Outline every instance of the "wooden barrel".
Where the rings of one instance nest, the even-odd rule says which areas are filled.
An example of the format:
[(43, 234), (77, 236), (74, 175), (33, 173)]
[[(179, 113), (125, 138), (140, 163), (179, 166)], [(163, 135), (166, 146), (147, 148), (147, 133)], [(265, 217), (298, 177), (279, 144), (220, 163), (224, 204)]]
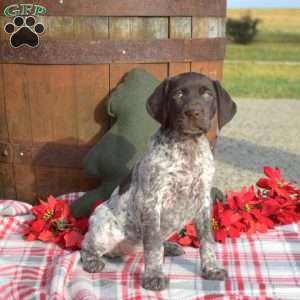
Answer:
[[(226, 0), (110, 0), (34, 1), (47, 9), (42, 14), (35, 16), (36, 22), (44, 24), (45, 32), (40, 35), (40, 44), (35, 48), (24, 46), (13, 48), (9, 42), (10, 35), (3, 30), (6, 23), (13, 22), (14, 14), (34, 14), (33, 8), (22, 9), (18, 1), (5, 0), (0, 3), (2, 14), (0, 18), (0, 69), (0, 197), (18, 199), (33, 203), (39, 197), (51, 194), (58, 194), (89, 189), (99, 185), (99, 180), (92, 180), (83, 174), (81, 162), (90, 147), (99, 140), (109, 127), (109, 119), (105, 112), (105, 105), (107, 97), (126, 72), (135, 67), (144, 68), (160, 79), (183, 72), (193, 71), (205, 73), (212, 79), (221, 79), (225, 45), (224, 29), (225, 25)], [(10, 8), (10, 16), (5, 16), (3, 12), (9, 5), (15, 5), (15, 9)]]

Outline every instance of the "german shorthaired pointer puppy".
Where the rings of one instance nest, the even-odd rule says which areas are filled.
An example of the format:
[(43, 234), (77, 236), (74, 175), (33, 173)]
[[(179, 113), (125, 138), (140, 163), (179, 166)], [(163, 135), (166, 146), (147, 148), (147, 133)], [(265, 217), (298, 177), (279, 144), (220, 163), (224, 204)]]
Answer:
[(84, 270), (91, 272), (100, 272), (105, 266), (102, 256), (118, 256), (125, 255), (135, 250), (139, 245), (143, 244), (145, 269), (142, 279), (142, 285), (145, 289), (156, 290), (162, 290), (168, 285), (168, 279), (163, 272), (163, 255), (179, 255), (184, 253), (183, 249), (177, 244), (165, 241), (170, 235), (179, 230), (187, 223), (191, 221), (195, 224), (201, 244), (200, 250), (202, 273), (205, 278), (213, 280), (224, 280), (227, 276), (227, 272), (223, 269), (218, 267), (214, 250), (214, 240), (211, 229), (211, 210), (212, 204), (210, 193), (215, 168), (213, 157), (206, 134), (210, 128), (212, 119), (218, 109), (219, 128), (231, 120), (236, 111), (236, 106), (228, 94), (217, 81), (213, 81), (201, 74), (195, 73), (186, 73), (164, 80), (156, 89), (147, 101), (147, 110), (152, 117), (160, 122), (161, 126), (151, 139), (147, 149), (142, 157), (136, 164), (128, 178), (116, 189), (106, 203), (97, 207), (90, 219), (90, 226), (82, 244), (81, 256)]

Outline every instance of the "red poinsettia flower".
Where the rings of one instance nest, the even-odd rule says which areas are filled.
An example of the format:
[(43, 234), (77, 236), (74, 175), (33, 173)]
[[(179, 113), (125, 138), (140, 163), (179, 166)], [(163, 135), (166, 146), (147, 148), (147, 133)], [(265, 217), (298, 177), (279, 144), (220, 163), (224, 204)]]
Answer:
[(28, 227), (25, 227), (24, 230), (23, 235), (24, 233), (24, 238), (29, 241), (32, 241), (38, 239), (39, 236), (45, 228), (45, 221), (43, 220), (39, 220), (39, 219), (37, 220), (24, 222), (24, 224), (28, 225)]
[(189, 246), (193, 247), (198, 248), (200, 247), (200, 243), (197, 237), (197, 234), (196, 229), (194, 225), (190, 223), (190, 224), (185, 225), (184, 229), (179, 232), (181, 233), (175, 233), (167, 240), (176, 242), (179, 244), (183, 246)]
[[(285, 181), (282, 177), (279, 169), (266, 166), (264, 172), (267, 178), (258, 179), (257, 186), (262, 189), (256, 191), (252, 185), (248, 188), (244, 187), (239, 192), (233, 191), (227, 194), (227, 203), (216, 201), (213, 207), (213, 216), (211, 221), (213, 232), (217, 241), (223, 242), (228, 238), (234, 238), (239, 237), (242, 233), (251, 234), (257, 232), (265, 232), (276, 224), (288, 224), (296, 221), (300, 221), (300, 189)], [(83, 218), (77, 219), (71, 215), (69, 204), (62, 200), (49, 196), (47, 202), (43, 201), (32, 209), (35, 219), (25, 222), (30, 226), (24, 231), (24, 235), (27, 240), (39, 240), (47, 242), (51, 241), (60, 245), (64, 248), (71, 249), (79, 249), (84, 234), (88, 228), (88, 218)], [(200, 243), (197, 237), (196, 227), (192, 224), (187, 224), (180, 232), (172, 235), (168, 240), (173, 241), (185, 246), (199, 247)], [(98, 199), (93, 206), (93, 210), (104, 202)]]
[(168, 239), (169, 240), (167, 241), (178, 242), (178, 240), (182, 237), (178, 234), (180, 233), (175, 232), (177, 233), (172, 234)]
[(242, 222), (244, 227), (243, 231), (248, 234), (254, 233), (258, 231), (259, 232), (266, 232), (270, 228), (274, 227), (272, 220), (262, 213), (261, 210), (263, 199), (260, 194), (256, 194), (253, 186), (250, 186), (250, 188), (243, 187), (240, 192), (232, 192), (228, 194), (228, 204), (230, 208), (238, 213), (243, 221)]
[(254, 187), (252, 186), (248, 189), (244, 186), (242, 188), (240, 192), (232, 192), (228, 193), (227, 197), (227, 201), (230, 208), (233, 210), (249, 211), (254, 207), (261, 203), (262, 199), (258, 198), (254, 190)]
[(81, 232), (75, 230), (71, 230), (71, 231), (66, 232), (63, 236), (65, 248), (72, 249), (76, 249), (80, 248), (80, 246), (84, 236), (83, 235)]
[(185, 234), (192, 238), (197, 238), (197, 233), (196, 229), (194, 225), (190, 223), (191, 224), (187, 224), (185, 227)]
[(50, 195), (46, 201), (40, 201), (40, 204), (32, 208), (32, 211), (36, 219), (26, 222), (30, 226), (25, 229), (24, 234), (25, 239), (30, 240), (40, 240), (46, 242), (53, 242), (58, 244), (64, 248), (71, 249), (79, 249), (84, 234), (88, 228), (88, 218), (81, 218), (77, 219), (72, 216), (70, 210), (69, 203), (63, 200), (57, 199)]
[(187, 224), (185, 227), (185, 234), (189, 237), (191, 241), (190, 246), (197, 248), (201, 247), (200, 246), (200, 241), (198, 239), (197, 232), (195, 227), (194, 224)]
[(36, 206), (35, 205), (32, 209), (33, 214), (42, 219), (46, 221), (54, 217), (56, 217), (62, 214), (65, 216), (69, 215), (68, 205), (65, 201), (59, 200), (50, 195), (47, 200), (47, 202), (40, 200), (40, 204)]
[(256, 185), (261, 188), (268, 190), (269, 190), (268, 196), (272, 197), (277, 195), (284, 198), (288, 198), (290, 194), (292, 194), (296, 192), (296, 191), (292, 184), (287, 182), (282, 178), (280, 169), (278, 168), (273, 168), (265, 165), (264, 170), (264, 174), (269, 178), (261, 178), (257, 181)]
[(287, 224), (300, 220), (300, 215), (296, 212), (297, 206), (294, 200), (282, 198), (277, 196), (277, 197), (273, 198), (269, 198), (264, 201), (264, 205), (262, 208), (262, 212), (263, 214), (268, 216), (277, 224)]
[(195, 248), (199, 248), (200, 246), (200, 242), (198, 238), (194, 239), (192, 241), (192, 246)]
[(188, 236), (185, 235), (183, 236), (178, 239), (178, 243), (183, 246), (190, 246), (192, 243), (192, 239)]
[(235, 238), (240, 236), (243, 225), (240, 221), (241, 217), (238, 213), (230, 209), (229, 206), (217, 201), (215, 204), (213, 209), (212, 228), (216, 241), (224, 242), (227, 237)]
[(89, 222), (88, 223), (88, 218), (84, 217), (76, 219), (77, 218), (71, 217), (73, 218), (70, 218), (72, 226), (76, 227), (77, 228), (82, 232), (86, 232), (88, 228)]

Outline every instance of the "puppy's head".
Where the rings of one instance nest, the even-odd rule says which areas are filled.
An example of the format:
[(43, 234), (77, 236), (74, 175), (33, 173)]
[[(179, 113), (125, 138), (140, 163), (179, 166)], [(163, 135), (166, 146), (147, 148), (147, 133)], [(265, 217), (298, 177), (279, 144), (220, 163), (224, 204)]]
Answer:
[(207, 133), (211, 126), (211, 121), (216, 112), (218, 111), (219, 130), (232, 119), (236, 111), (236, 106), (229, 95), (222, 87), (218, 81), (214, 81), (202, 74), (190, 72), (192, 73), (184, 73), (164, 80), (155, 90), (149, 98), (147, 102), (147, 110), (149, 114), (161, 124), (162, 128), (169, 128), (183, 134), (189, 134), (193, 135), (198, 134)]

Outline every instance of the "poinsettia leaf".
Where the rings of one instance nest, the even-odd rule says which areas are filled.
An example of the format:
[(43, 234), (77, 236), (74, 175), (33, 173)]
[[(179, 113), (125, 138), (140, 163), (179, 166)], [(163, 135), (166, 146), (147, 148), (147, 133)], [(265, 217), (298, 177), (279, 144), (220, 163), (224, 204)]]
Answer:
[(269, 185), (269, 179), (265, 178), (260, 178), (256, 183), (257, 186), (264, 189), (268, 189), (270, 188)]
[(177, 233), (175, 233), (169, 237), (168, 240), (168, 241), (172, 241), (176, 242), (181, 238), (179, 234)]
[(233, 225), (234, 224), (240, 220), (241, 219), (241, 215), (240, 214), (236, 212), (237, 213), (233, 213), (231, 217), (231, 221)]
[(193, 247), (198, 248), (200, 247), (200, 241), (197, 239), (193, 239), (192, 242)]
[(269, 177), (270, 178), (272, 178), (274, 174), (274, 170), (275, 171), (272, 167), (268, 166), (264, 166), (263, 170), (265, 175)]
[(237, 222), (234, 224), (234, 227), (240, 231), (241, 232), (243, 232), (245, 227), (245, 226), (241, 221), (241, 220)]
[(275, 188), (276, 193), (280, 196), (284, 198), (288, 198), (290, 194), (288, 191), (283, 188)]
[(241, 234), (239, 230), (232, 226), (228, 231), (228, 235), (233, 238), (236, 238), (240, 236)]
[(267, 225), (269, 229), (273, 229), (275, 224), (274, 224), (273, 220), (267, 217), (265, 217), (265, 221), (263, 223)]
[(192, 238), (196, 238), (197, 237), (197, 233), (194, 225), (193, 224), (189, 224), (185, 226), (186, 231), (185, 234)]
[(54, 237), (53, 233), (49, 230), (45, 230), (41, 232), (38, 236), (39, 240), (46, 242), (51, 241), (52, 241)]
[(34, 221), (31, 226), (32, 230), (33, 231), (37, 233), (39, 233), (43, 231), (45, 227), (46, 223), (43, 219), (39, 219), (35, 221)]
[(268, 228), (265, 224), (261, 223), (256, 223), (256, 230), (259, 232), (263, 233), (267, 232)]
[(40, 202), (40, 206), (48, 206), (48, 202), (41, 199), (38, 201)]
[(224, 243), (225, 240), (227, 236), (227, 231), (223, 229), (222, 229), (215, 231), (214, 236), (215, 236), (215, 240), (220, 241), (218, 242)]
[(25, 240), (30, 241), (37, 240), (37, 235), (31, 232), (30, 232), (24, 236)]
[(57, 201), (57, 200), (54, 196), (50, 195), (49, 195), (47, 199), (48, 203), (51, 208), (55, 208)]
[(69, 231), (71, 232), (67, 232), (64, 236), (65, 244), (66, 248), (74, 248), (72, 247), (80, 248), (81, 243), (83, 239), (83, 235), (77, 231)]
[(218, 201), (217, 200), (214, 204), (213, 211), (213, 215), (215, 219), (219, 219), (219, 216), (223, 214), (221, 213), (223, 213), (225, 204), (222, 203)]
[(277, 167), (275, 167), (274, 170), (274, 177), (281, 178), (281, 170)]
[(228, 196), (227, 202), (231, 210), (232, 209), (236, 209), (237, 207), (236, 203), (235, 198), (230, 196), (229, 198)]
[(68, 203), (62, 200), (58, 200), (55, 207), (55, 217), (63, 217), (64, 219), (68, 219), (70, 214), (70, 208)]
[(58, 232), (53, 235), (53, 237), (52, 242), (62, 245), (64, 247), (65, 247), (64, 244), (64, 237), (65, 231), (60, 231), (62, 232)]
[(81, 232), (85, 233), (87, 230), (89, 225), (89, 221), (88, 218), (82, 217), (83, 218), (75, 219), (71, 222), (76, 228), (80, 229)]
[(254, 222), (248, 222), (248, 226), (245, 231), (246, 231), (246, 232), (248, 235), (253, 234), (256, 232), (256, 227)]
[(43, 215), (45, 210), (45, 205), (41, 205), (43, 204), (35, 206), (32, 208), (32, 213), (39, 217)]
[(220, 219), (222, 225), (224, 225), (226, 227), (240, 220), (241, 216), (237, 213), (236, 213), (231, 210), (227, 209), (228, 210), (224, 210), (223, 214)]
[(191, 245), (192, 241), (192, 239), (188, 236), (183, 236), (185, 237), (181, 237), (178, 241), (179, 244), (183, 246), (187, 246)]

